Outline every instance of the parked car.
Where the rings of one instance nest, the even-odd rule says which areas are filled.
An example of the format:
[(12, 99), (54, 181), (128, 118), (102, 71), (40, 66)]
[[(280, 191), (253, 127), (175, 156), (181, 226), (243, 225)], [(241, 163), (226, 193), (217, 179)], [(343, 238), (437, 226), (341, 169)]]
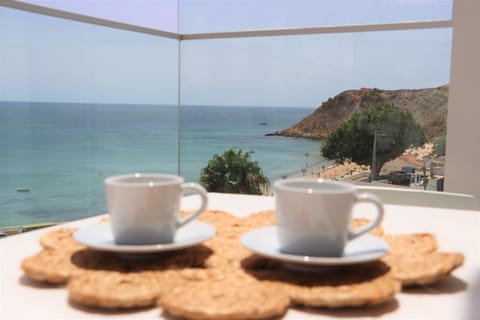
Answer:
[(402, 171), (394, 171), (389, 173), (388, 178), (388, 183), (398, 185), (404, 185), (409, 186), (411, 182), (411, 178), (413, 174)]

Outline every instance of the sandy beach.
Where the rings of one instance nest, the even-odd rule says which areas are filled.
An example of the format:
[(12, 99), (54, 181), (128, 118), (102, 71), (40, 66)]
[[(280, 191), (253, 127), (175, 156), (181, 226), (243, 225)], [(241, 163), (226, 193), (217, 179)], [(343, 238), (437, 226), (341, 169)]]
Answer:
[[(370, 170), (369, 166), (365, 166), (359, 165), (353, 162), (346, 162), (342, 164), (335, 164), (326, 168), (320, 168), (312, 172), (311, 176), (324, 179), (337, 180), (348, 180), (353, 177), (358, 176), (364, 176), (369, 174)], [(366, 175), (362, 175), (363, 172)]]
[[(359, 165), (353, 162), (346, 162), (342, 164), (333, 164), (327, 167), (320, 165), (315, 165), (305, 168), (291, 177), (298, 177), (302, 176), (314, 178), (319, 178), (335, 180), (345, 180), (350, 181), (367, 177), (370, 173), (370, 166), (366, 165)], [(406, 166), (413, 166), (420, 167), (424, 166), (424, 159), (433, 155), (433, 144), (425, 144), (423, 147), (407, 149), (402, 155), (397, 158), (386, 163), (382, 168), (380, 174), (386, 174), (392, 171), (396, 171)]]

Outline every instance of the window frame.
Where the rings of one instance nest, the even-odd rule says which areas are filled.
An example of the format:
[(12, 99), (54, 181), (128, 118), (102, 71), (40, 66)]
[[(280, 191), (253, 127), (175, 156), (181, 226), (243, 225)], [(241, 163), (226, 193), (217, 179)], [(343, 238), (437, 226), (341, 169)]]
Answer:
[[(288, 28), (284, 29), (184, 34), (164, 31), (117, 22), (10, 0), (0, 0), (0, 6), (81, 22), (175, 39), (179, 42), (178, 49), (178, 106), (179, 110), (178, 165), (179, 173), (181, 162), (180, 120), (181, 94), (181, 77), (182, 61), (181, 42), (225, 38), (282, 36), (295, 35), (347, 33), (378, 31), (407, 30), (434, 28), (453, 28), (450, 86), (447, 125), (448, 134), (447, 139), (447, 157), (446, 174), (449, 178), (445, 185), (445, 191), (467, 193), (480, 197), (480, 171), (476, 168), (480, 158), (480, 148), (474, 148), (480, 139), (480, 129), (476, 129), (480, 118), (480, 108), (475, 108), (476, 94), (476, 87), (471, 84), (479, 83), (480, 73), (480, 64), (477, 57), (480, 56), (480, 45), (476, 43), (475, 30), (480, 29), (480, 22), (476, 19), (480, 11), (480, 3), (472, 1), (454, 1), (453, 16), (451, 20), (445, 20), (378, 24), (301, 28)], [(464, 148), (465, 144), (473, 146), (468, 153), (468, 158)]]

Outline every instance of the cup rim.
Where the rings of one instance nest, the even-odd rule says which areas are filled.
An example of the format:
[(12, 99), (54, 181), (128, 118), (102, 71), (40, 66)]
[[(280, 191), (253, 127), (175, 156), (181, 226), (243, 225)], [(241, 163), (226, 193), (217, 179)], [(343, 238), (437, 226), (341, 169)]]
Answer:
[[(343, 193), (351, 193), (357, 191), (357, 187), (351, 183), (338, 181), (319, 178), (296, 178), (292, 179), (284, 179), (276, 180), (273, 185), (274, 189), (286, 191), (291, 192), (302, 193), (315, 194), (336, 193), (334, 194)], [(337, 188), (333, 190), (327, 189), (319, 189), (304, 187), (292, 186), (299, 183), (312, 184), (328, 184), (337, 186), (341, 186), (341, 188)]]
[[(144, 173), (133, 173), (129, 174), (114, 175), (109, 177), (104, 180), (105, 185), (120, 186), (126, 186), (134, 188), (137, 187), (147, 187), (162, 186), (176, 184), (180, 184), (184, 182), (184, 178), (180, 176), (172, 174), (145, 173)], [(165, 178), (165, 181), (146, 182), (137, 182), (133, 183), (124, 181), (127, 179), (144, 178), (146, 177), (157, 178)]]

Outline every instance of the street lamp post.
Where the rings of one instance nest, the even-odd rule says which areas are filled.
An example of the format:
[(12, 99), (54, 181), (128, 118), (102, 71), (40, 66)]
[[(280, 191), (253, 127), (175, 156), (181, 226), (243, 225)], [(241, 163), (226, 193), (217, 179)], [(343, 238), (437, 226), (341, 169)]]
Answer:
[(375, 129), (374, 133), (373, 150), (372, 163), (371, 170), (370, 181), (374, 181), (375, 180), (376, 170), (376, 148), (377, 132)]
[[(376, 178), (377, 152), (377, 136), (381, 136), (385, 137), (387, 135), (381, 132), (377, 132), (377, 130), (374, 130), (373, 152), (372, 159), (372, 164), (371, 168), (370, 181), (374, 181)], [(392, 141), (392, 144), (395, 144), (395, 141)]]

